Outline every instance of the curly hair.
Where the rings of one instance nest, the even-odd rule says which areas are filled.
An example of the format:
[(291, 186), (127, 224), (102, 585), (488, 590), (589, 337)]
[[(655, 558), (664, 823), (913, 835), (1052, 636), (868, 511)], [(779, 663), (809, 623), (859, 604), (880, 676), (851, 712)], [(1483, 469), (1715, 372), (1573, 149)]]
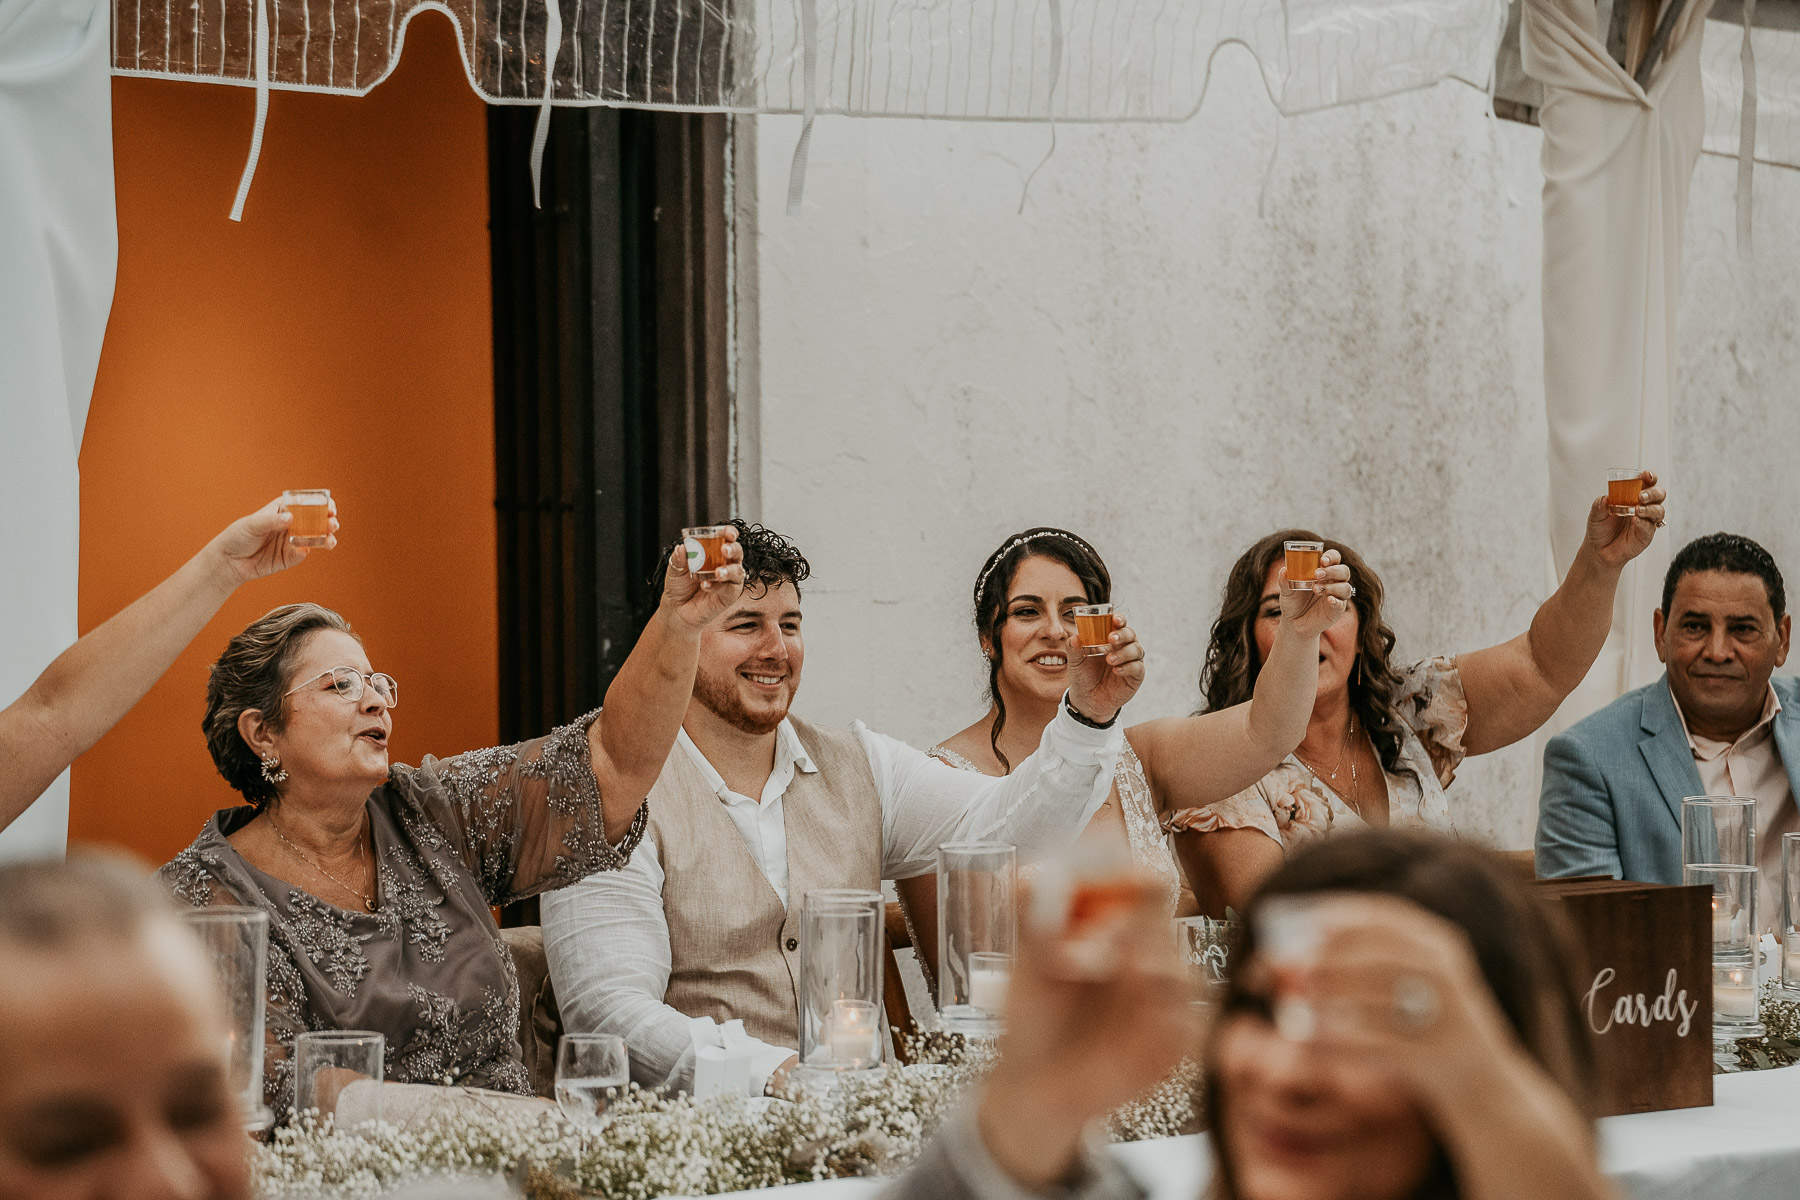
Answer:
[(1785, 613), (1785, 594), (1783, 578), (1771, 554), (1750, 538), (1735, 534), (1719, 532), (1690, 541), (1673, 558), (1665, 578), (1662, 599), (1662, 613), (1668, 618), (1678, 581), (1687, 574), (1709, 571), (1754, 575), (1763, 581), (1773, 614), (1779, 620)]
[[(728, 523), (736, 529), (742, 554), (746, 592), (762, 593), (786, 583), (794, 587), (797, 596), (800, 592), (802, 583), (810, 577), (810, 564), (790, 540), (760, 524), (749, 523), (733, 517)], [(660, 599), (666, 579), (672, 544), (668, 552), (661, 555), (647, 579), (650, 603), (653, 607)]]
[(229, 641), (227, 648), (210, 669), (202, 727), (215, 765), (221, 776), (259, 813), (280, 796), (277, 787), (263, 777), (261, 762), (237, 729), (239, 716), (250, 709), (260, 711), (271, 730), (278, 732), (285, 726), (285, 695), (303, 643), (314, 632), (330, 629), (358, 637), (341, 614), (313, 603), (280, 606), (258, 619)]
[(1291, 529), (1274, 532), (1252, 545), (1233, 565), (1225, 586), (1219, 615), (1213, 625), (1200, 679), (1204, 711), (1218, 711), (1251, 699), (1262, 663), (1254, 636), (1269, 571), (1283, 557), (1285, 540), (1321, 541), (1328, 550), (1336, 550), (1350, 571), (1355, 594), (1352, 600), (1360, 623), (1356, 663), (1349, 682), (1351, 708), (1368, 732), (1386, 773), (1416, 777), (1416, 772), (1402, 762), (1403, 725), (1393, 700), (1402, 680), (1389, 661), (1396, 637), (1380, 616), (1385, 591), (1379, 577), (1353, 548), (1303, 529)]
[(998, 647), (1001, 630), (1009, 616), (1007, 601), (1014, 577), (1025, 560), (1034, 557), (1048, 558), (1067, 566), (1081, 582), (1088, 604), (1109, 603), (1111, 579), (1104, 561), (1088, 542), (1067, 531), (1051, 527), (1035, 527), (1010, 536), (990, 555), (976, 581), (973, 596), (974, 624), (986, 647), (989, 666), (987, 696), (996, 709), (996, 718), (990, 732), (990, 744), (1003, 769), (1009, 772), (1012, 766), (998, 744), (1007, 719), (1005, 703), (998, 686), (1002, 664)]

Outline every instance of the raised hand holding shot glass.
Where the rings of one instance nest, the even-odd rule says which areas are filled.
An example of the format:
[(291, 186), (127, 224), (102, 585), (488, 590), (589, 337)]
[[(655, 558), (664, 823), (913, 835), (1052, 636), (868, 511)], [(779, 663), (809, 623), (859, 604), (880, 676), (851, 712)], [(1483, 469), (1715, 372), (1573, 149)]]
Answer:
[[(1097, 726), (1109, 725), (1142, 684), (1145, 668), (1143, 650), (1123, 614), (1112, 611), (1098, 619), (1110, 623), (1104, 642), (1093, 651), (1075, 644), (1069, 656), (1068, 704), (1075, 718)], [(1088, 630), (1079, 627), (1069, 636), (1074, 644), (1088, 640)]]

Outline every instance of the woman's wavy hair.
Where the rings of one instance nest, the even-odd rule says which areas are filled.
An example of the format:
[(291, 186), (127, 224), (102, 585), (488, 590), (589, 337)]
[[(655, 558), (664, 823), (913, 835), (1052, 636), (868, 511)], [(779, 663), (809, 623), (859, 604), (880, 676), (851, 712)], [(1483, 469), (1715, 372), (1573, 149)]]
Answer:
[(238, 731), (238, 718), (245, 710), (258, 709), (275, 732), (284, 729), (286, 692), (294, 685), (290, 679), (303, 642), (315, 631), (330, 629), (358, 637), (341, 614), (313, 603), (281, 606), (258, 619), (229, 641), (227, 648), (210, 669), (202, 727), (218, 773), (259, 813), (280, 796), (277, 787), (263, 777), (261, 762)]
[[(1584, 987), (1576, 972), (1577, 957), (1561, 916), (1491, 851), (1428, 833), (1379, 829), (1357, 831), (1310, 844), (1287, 859), (1249, 900), (1222, 1001), (1223, 1025), (1235, 1015), (1259, 1010), (1265, 1002), (1244, 988), (1244, 966), (1254, 960), (1256, 915), (1268, 898), (1331, 892), (1387, 895), (1407, 900), (1455, 925), (1466, 935), (1483, 979), (1524, 1050), (1540, 1064), (1590, 1121), (1597, 1115), (1600, 1090), (1595, 1048), (1580, 1008)], [(1230, 1200), (1238, 1195), (1232, 1159), (1222, 1133), (1223, 1116), (1232, 1099), (1210, 1068), (1203, 1083), (1220, 1198)], [(1429, 1176), (1413, 1200), (1452, 1200), (1460, 1194), (1448, 1160), (1440, 1149)]]
[(1402, 680), (1389, 661), (1397, 637), (1381, 618), (1384, 590), (1380, 578), (1353, 548), (1304, 529), (1288, 529), (1272, 533), (1252, 545), (1233, 565), (1224, 588), (1219, 616), (1213, 624), (1200, 680), (1204, 711), (1219, 711), (1251, 699), (1261, 664), (1254, 634), (1269, 570), (1283, 558), (1285, 540), (1321, 541), (1327, 550), (1336, 550), (1349, 568), (1360, 629), (1357, 656), (1349, 684), (1351, 709), (1367, 730), (1385, 771), (1417, 777), (1401, 760), (1403, 725), (1393, 700)]
[(1007, 721), (1006, 704), (998, 686), (1001, 669), (1000, 632), (1008, 617), (1007, 598), (1020, 565), (1032, 557), (1045, 557), (1068, 567), (1081, 583), (1088, 604), (1097, 604), (1110, 602), (1111, 575), (1097, 551), (1083, 539), (1067, 531), (1052, 527), (1034, 527), (1008, 537), (987, 559), (973, 589), (974, 622), (989, 661), (987, 695), (997, 711), (989, 741), (1002, 768), (1010, 773), (1011, 765), (997, 744)]

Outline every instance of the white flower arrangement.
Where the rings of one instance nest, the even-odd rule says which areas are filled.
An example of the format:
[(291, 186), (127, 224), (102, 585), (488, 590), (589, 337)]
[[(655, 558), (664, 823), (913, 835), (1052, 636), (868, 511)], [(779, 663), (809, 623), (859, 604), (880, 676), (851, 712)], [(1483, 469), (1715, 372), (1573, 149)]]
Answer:
[[(610, 1106), (605, 1130), (585, 1135), (558, 1114), (505, 1106), (457, 1105), (441, 1108), (407, 1127), (372, 1122), (346, 1131), (304, 1116), (257, 1148), (253, 1162), (258, 1195), (266, 1200), (300, 1200), (307, 1197), (374, 1198), (421, 1179), (476, 1176), (504, 1178), (533, 1200), (565, 1200), (593, 1196), (640, 1200), (669, 1195), (705, 1195), (844, 1176), (897, 1173), (914, 1159), (939, 1122), (992, 1063), (992, 1052), (932, 1034), (914, 1047), (916, 1055), (937, 1061), (887, 1069), (824, 1091), (800, 1091), (781, 1102), (663, 1096), (631, 1087)], [(1196, 1119), (1193, 1098), (1199, 1068), (1188, 1062), (1174, 1078), (1117, 1114), (1108, 1129), (1116, 1141), (1189, 1132)]]

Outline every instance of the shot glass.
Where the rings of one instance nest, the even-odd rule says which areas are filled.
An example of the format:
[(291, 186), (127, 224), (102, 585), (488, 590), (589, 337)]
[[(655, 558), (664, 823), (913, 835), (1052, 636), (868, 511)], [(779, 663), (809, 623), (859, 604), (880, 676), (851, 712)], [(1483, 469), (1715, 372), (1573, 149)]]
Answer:
[(338, 1114), (347, 1118), (349, 1106), (346, 1102), (344, 1114), (340, 1114), (340, 1102), (347, 1100), (346, 1094), (355, 1086), (357, 1093), (356, 1115), (359, 1120), (381, 1120), (380, 1087), (358, 1087), (366, 1082), (377, 1085), (384, 1079), (385, 1036), (375, 1031), (342, 1030), (300, 1033), (295, 1040), (294, 1106), (297, 1113), (315, 1109), (321, 1118)]
[(1284, 542), (1285, 563), (1289, 584), (1294, 590), (1317, 591), (1316, 578), (1321, 557), (1324, 550), (1323, 541), (1289, 540)]
[(1078, 640), (1084, 657), (1104, 656), (1110, 648), (1110, 636), (1114, 629), (1114, 609), (1111, 603), (1076, 606), (1071, 610), (1075, 622)]
[(1641, 499), (1643, 484), (1641, 468), (1614, 468), (1607, 471), (1608, 512), (1616, 516), (1636, 517)]
[(288, 540), (293, 546), (314, 548), (326, 546), (328, 540), (331, 494), (329, 489), (295, 489), (282, 492), (280, 510), (293, 513), (288, 532)]
[(682, 534), (688, 571), (700, 580), (707, 581), (716, 580), (725, 564), (723, 550), (726, 532), (731, 527), (723, 525), (683, 528)]
[(1256, 913), (1257, 954), (1269, 970), (1274, 993), (1272, 1015), (1278, 1034), (1290, 1041), (1310, 1041), (1318, 1031), (1318, 1014), (1305, 980), (1316, 965), (1327, 934), (1326, 911), (1317, 896), (1278, 896), (1265, 901)]

